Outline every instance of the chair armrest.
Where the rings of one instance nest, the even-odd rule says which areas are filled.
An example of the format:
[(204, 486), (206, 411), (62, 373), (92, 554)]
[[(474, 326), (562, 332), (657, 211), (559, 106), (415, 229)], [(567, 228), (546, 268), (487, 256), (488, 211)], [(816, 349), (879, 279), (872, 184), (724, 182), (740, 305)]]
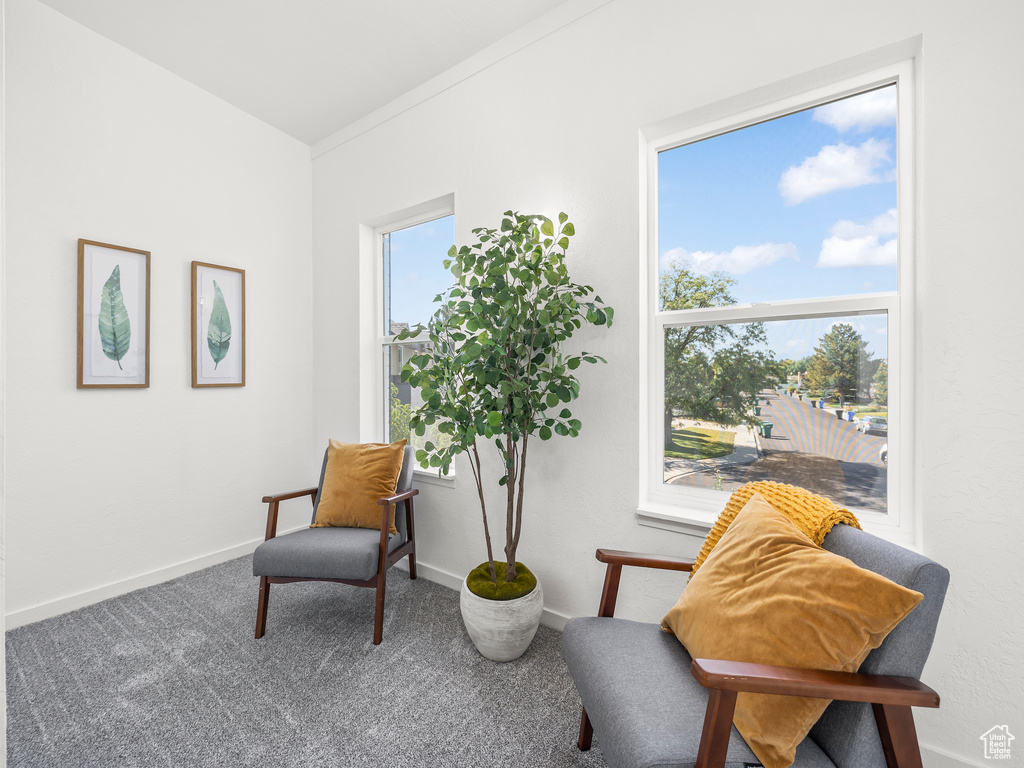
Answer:
[(692, 659), (691, 672), (696, 680), (710, 690), (696, 765), (708, 768), (722, 768), (725, 763), (738, 693), (743, 692), (796, 696), (871, 703), (887, 765), (917, 767), (922, 765), (911, 706), (939, 707), (939, 697), (933, 690), (916, 679), (775, 666), (720, 660)]
[(648, 555), (625, 551), (598, 549), (595, 556), (598, 560), (607, 564), (605, 581), (598, 613), (598, 617), (613, 617), (622, 567), (626, 565), (688, 572), (692, 570), (693, 562), (689, 560), (672, 556)]
[(378, 505), (384, 506), (392, 504), (411, 498), (419, 493), (419, 489), (412, 488), (404, 492), (387, 497), (382, 498), (377, 501)]
[(278, 505), (282, 501), (309, 495), (315, 501), (316, 496), (318, 489), (314, 488), (265, 496), (261, 499), (264, 503), (268, 503), (267, 520), (265, 539), (268, 541), (276, 536), (276, 532), (278, 513)]
[(938, 694), (918, 679), (777, 666), (722, 660), (693, 659), (690, 670), (694, 677), (704, 687), (717, 690), (806, 697), (901, 706), (916, 706), (937, 708), (940, 702)]
[(642, 567), (682, 571), (692, 571), (693, 561), (687, 559), (664, 555), (650, 555), (625, 551), (598, 549), (595, 556), (599, 561), (607, 564), (636, 566)]
[[(387, 535), (390, 528), (391, 516), (391, 507), (399, 502), (408, 501), (421, 492), (419, 488), (411, 488), (393, 496), (386, 496), (382, 499), (378, 499), (377, 502), (381, 509), (381, 557), (387, 550)], [(411, 500), (407, 506), (407, 521), (410, 506), (412, 504)]]
[(278, 502), (307, 495), (312, 495), (317, 492), (317, 488), (315, 488), (264, 496), (261, 501), (264, 503)]

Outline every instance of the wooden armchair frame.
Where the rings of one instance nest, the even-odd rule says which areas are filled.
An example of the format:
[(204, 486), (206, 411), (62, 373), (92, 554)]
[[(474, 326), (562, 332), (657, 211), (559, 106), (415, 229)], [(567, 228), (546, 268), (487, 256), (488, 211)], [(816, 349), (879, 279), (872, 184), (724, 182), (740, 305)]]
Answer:
[[(255, 638), (259, 639), (265, 634), (271, 584), (276, 584), (311, 581), (324, 581), (376, 589), (376, 599), (373, 644), (378, 645), (382, 640), (386, 570), (408, 554), (410, 579), (416, 579), (416, 561), (413, 508), (413, 499), (420, 491), (414, 488), (397, 494), (379, 499), (377, 503), (381, 508), (380, 540), (377, 573), (368, 580), (331, 579), (327, 578), (260, 576)], [(310, 495), (314, 508), (318, 489), (314, 488), (266, 496), (261, 500), (268, 505), (265, 541), (276, 537), (279, 504), (283, 501)], [(392, 507), (397, 512), (397, 503), (405, 501), (407, 541), (388, 554), (388, 539)]]
[[(695, 768), (720, 768), (724, 767), (738, 691), (871, 703), (888, 768), (921, 768), (922, 764), (911, 706), (936, 707), (941, 703), (938, 694), (918, 679), (784, 667), (720, 660), (692, 659), (691, 672), (696, 680), (710, 691)], [(692, 562), (681, 558), (648, 555), (616, 550), (598, 549), (595, 556), (607, 566), (598, 617), (613, 617), (622, 565), (692, 572)], [(585, 751), (592, 747), (593, 727), (584, 708), (582, 712), (578, 748)]]

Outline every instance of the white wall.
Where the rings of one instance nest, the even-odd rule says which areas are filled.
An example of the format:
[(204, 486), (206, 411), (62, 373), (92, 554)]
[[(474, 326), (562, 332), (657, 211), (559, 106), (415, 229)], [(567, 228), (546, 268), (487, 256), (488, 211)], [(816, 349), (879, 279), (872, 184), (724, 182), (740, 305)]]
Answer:
[[(4, 274), (5, 256), (5, 178), (6, 160), (5, 123), (5, 102), (0, 94), (0, 618), (6, 614), (6, 595), (5, 582), (6, 556), (4, 538), (5, 497), (4, 466), (6, 427), (5, 365), (6, 361), (6, 324), (2, 319), (4, 315), (6, 278)], [(6, 765), (6, 645), (0, 651), (0, 756), (0, 766)], [(6, 1), (0, 0), (0, 83), (4, 83), (6, 70), (5, 43)]]
[[(607, 357), (610, 365), (585, 369), (578, 411), (585, 427), (578, 440), (534, 444), (521, 556), (544, 582), (548, 611), (567, 616), (594, 612), (603, 572), (592, 557), (597, 546), (695, 554), (700, 540), (637, 525), (638, 353), (639, 127), (921, 35), (919, 67), (922, 130), (918, 284), (917, 490), (926, 553), (951, 568), (952, 583), (926, 679), (943, 694), (943, 707), (916, 715), (930, 765), (982, 762), (978, 737), (998, 722), (1024, 732), (1021, 582), (1018, 483), (1023, 461), (1020, 293), (1024, 271), (1015, 248), (1024, 174), (1017, 136), (1024, 112), (1017, 95), (1024, 84), (1024, 51), (1017, 41), (1024, 14), (1016, 0), (974, 3), (870, 0), (842, 8), (810, 1), (699, 3), (616, 1), (314, 159), (314, 381), (314, 443), (359, 437), (357, 339), (342, 332), (358, 320), (358, 225), (448, 192), (456, 195), (456, 236), (461, 244), (474, 226), (495, 225), (504, 209), (569, 213), (579, 234), (568, 259), (574, 279), (593, 285), (616, 310), (615, 327), (581, 332), (579, 343)], [(424, 484), (417, 524), (421, 561), (438, 580), (452, 582), (485, 557), (473, 485), (467, 471), (454, 490)], [(656, 576), (628, 573), (620, 599), (621, 616), (657, 620), (674, 601), (680, 585)]]
[[(264, 533), (265, 513), (261, 495), (315, 482), (316, 460), (311, 447), (311, 172), (307, 147), (32, 0), (7, 2), (7, 161), (6, 260), (7, 400), (6, 527), (8, 628), (242, 552)], [(77, 238), (87, 238), (151, 251), (151, 386), (145, 390), (76, 390)], [(190, 264), (193, 259), (246, 269), (247, 376), (245, 388), (192, 389), (190, 383)], [(288, 513), (283, 527), (301, 521)]]

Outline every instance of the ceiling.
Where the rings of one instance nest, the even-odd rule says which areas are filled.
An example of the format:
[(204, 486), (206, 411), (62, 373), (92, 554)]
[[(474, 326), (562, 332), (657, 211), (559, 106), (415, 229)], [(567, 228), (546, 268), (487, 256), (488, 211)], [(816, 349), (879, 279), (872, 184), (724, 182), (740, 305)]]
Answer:
[(41, 0), (44, 4), (254, 116), (311, 145), (362, 118), (564, 4), (565, 0)]

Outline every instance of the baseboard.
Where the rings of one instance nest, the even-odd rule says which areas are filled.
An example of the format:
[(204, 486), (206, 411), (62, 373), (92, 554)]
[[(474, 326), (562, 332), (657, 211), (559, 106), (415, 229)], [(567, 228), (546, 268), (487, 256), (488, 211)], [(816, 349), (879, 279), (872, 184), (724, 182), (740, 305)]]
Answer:
[[(424, 563), (417, 558), (417, 577), (421, 576), (430, 581), (440, 584), (456, 591), (461, 591), (462, 586), (465, 576), (458, 576), (442, 569)], [(540, 623), (561, 632), (570, 617), (558, 613), (545, 608), (542, 614)], [(395, 567), (407, 570), (407, 560), (401, 560)]]
[[(984, 768), (985, 764), (981, 759), (976, 761), (953, 755), (941, 749), (922, 744), (920, 747), (922, 756), (922, 761), (924, 768)], [(989, 761), (990, 764), (997, 761)], [(979, 741), (979, 752), (981, 747)]]
[[(177, 563), (126, 579), (104, 585), (6, 614), (5, 629), (9, 630), (65, 613), (143, 588), (155, 585), (204, 568), (250, 554), (264, 541), (263, 537), (198, 557)], [(278, 532), (284, 534), (307, 527), (301, 526)]]

